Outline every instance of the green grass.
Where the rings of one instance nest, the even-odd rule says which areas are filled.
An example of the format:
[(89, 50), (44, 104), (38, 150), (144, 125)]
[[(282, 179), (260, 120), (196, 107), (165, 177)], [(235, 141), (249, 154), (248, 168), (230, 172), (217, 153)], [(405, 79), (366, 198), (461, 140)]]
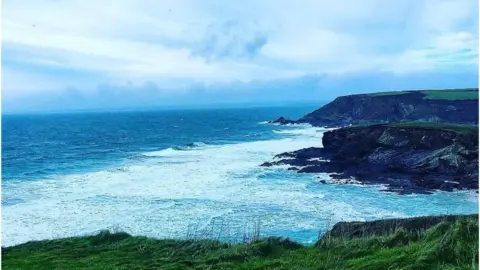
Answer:
[(463, 90), (457, 89), (459, 90), (438, 90), (426, 91), (422, 91), (422, 93), (424, 93), (426, 99), (431, 99), (452, 100), (478, 100), (478, 90)]
[(412, 93), (419, 92), (425, 95), (424, 99), (429, 99), (452, 100), (473, 100), (478, 99), (478, 89), (446, 89), (444, 90), (420, 90), (398, 91), (381, 92), (366, 94), (372, 96), (390, 96), (403, 95)]
[(477, 269), (478, 259), (478, 220), (473, 218), (465, 218), (452, 222), (444, 222), (426, 231), (407, 232), (401, 229), (383, 236), (353, 238), (355, 239), (333, 238), (321, 240), (313, 246), (303, 246), (291, 241), (279, 238), (269, 238), (249, 244), (228, 244), (210, 240), (159, 240), (143, 237), (134, 237), (124, 233), (115, 233), (103, 232), (94, 236), (61, 239), (49, 241), (31, 242), (13, 247), (2, 249), (2, 269), (166, 269), (372, 269)]
[(421, 122), (400, 122), (402, 123), (397, 123), (387, 124), (387, 126), (395, 127), (410, 128), (436, 129), (441, 130), (452, 131), (458, 133), (478, 133), (478, 126), (467, 125), (451, 123), (441, 123)]
[(426, 129), (433, 129), (449, 131), (458, 133), (463, 134), (472, 134), (480, 132), (477, 125), (470, 125), (451, 123), (422, 122), (398, 122), (400, 123), (382, 124), (361, 124), (342, 128), (347, 129), (355, 130), (368, 128), (381, 127), (392, 127), (405, 128)]
[(368, 94), (368, 95), (375, 96), (384, 96), (401, 95), (407, 94), (410, 92), (408, 91), (392, 91), (388, 92), (380, 92)]

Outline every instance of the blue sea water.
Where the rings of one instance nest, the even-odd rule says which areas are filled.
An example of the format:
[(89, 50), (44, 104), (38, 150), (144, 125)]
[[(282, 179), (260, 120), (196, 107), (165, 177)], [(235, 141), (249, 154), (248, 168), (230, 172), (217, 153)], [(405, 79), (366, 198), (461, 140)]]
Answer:
[(266, 124), (265, 121), (282, 116), (295, 119), (317, 107), (296, 107), (118, 112), (38, 115), (3, 115), (2, 121), (2, 245), (12, 245), (28, 241), (94, 233), (101, 229), (120, 229), (136, 235), (181, 238), (191, 236), (193, 231), (204, 236), (234, 239), (258, 224), (262, 235), (285, 236), (304, 243), (313, 243), (320, 232), (341, 220), (366, 220), (436, 214), (477, 213), (477, 195), (471, 192), (439, 193), (431, 195), (413, 195), (403, 196), (382, 192), (379, 186), (323, 185), (318, 182), (329, 177), (325, 174), (298, 174), (283, 167), (259, 167), (261, 163), (272, 159), (275, 154), (313, 146), (321, 146), (321, 138), (325, 129), (306, 126), (281, 126)]

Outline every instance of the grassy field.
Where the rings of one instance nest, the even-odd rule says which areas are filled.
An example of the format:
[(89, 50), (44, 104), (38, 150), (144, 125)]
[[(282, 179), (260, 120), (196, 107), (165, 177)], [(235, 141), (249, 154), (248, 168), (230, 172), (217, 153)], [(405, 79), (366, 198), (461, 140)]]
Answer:
[(444, 90), (424, 90), (418, 91), (420, 90), (406, 91), (397, 91), (383, 92), (371, 93), (367, 95), (374, 96), (390, 96), (403, 95), (418, 92), (424, 94), (424, 99), (456, 100), (473, 100), (478, 99), (478, 90), (472, 89), (448, 89)]
[(248, 244), (229, 244), (207, 240), (159, 240), (143, 237), (134, 237), (124, 233), (115, 233), (103, 232), (95, 236), (61, 239), (49, 241), (31, 242), (13, 247), (2, 248), (2, 269), (9, 269), (221, 269), (369, 269), (373, 270), (396, 269), (477, 269), (478, 259), (478, 220), (470, 217), (450, 222), (443, 222), (425, 231), (408, 232), (403, 230), (397, 230), (381, 236), (346, 239), (342, 237), (324, 239), (309, 247), (287, 240), (278, 238), (270, 238)]
[(429, 91), (422, 91), (425, 95), (426, 100), (427, 99), (432, 99), (453, 100), (473, 100), (477, 99), (478, 101), (478, 90), (462, 90), (458, 89), (460, 90), (443, 90), (433, 91), (435, 90)]

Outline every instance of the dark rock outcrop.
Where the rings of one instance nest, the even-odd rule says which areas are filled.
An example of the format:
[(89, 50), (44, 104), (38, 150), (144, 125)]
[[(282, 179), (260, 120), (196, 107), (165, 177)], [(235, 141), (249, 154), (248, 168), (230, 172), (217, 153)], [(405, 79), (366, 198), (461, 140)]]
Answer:
[(280, 124), (307, 123), (315, 126), (336, 127), (352, 125), (401, 122), (410, 121), (433, 122), (443, 122), (467, 124), (478, 124), (478, 89), (457, 89), (459, 90), (429, 91), (410, 91), (352, 95), (339, 97), (322, 107), (304, 116), (296, 121), (288, 120), (282, 117), (272, 122)]
[(282, 116), (277, 119), (273, 121), (269, 121), (269, 123), (274, 124), (286, 125), (289, 124), (294, 124), (297, 122), (293, 120), (289, 120), (285, 118)]
[(432, 216), (417, 217), (400, 219), (388, 219), (365, 222), (342, 222), (336, 223), (330, 231), (323, 235), (319, 243), (333, 237), (334, 238), (339, 237), (347, 239), (350, 239), (358, 237), (371, 236), (379, 236), (388, 234), (399, 229), (402, 229), (406, 231), (413, 232), (430, 228), (442, 222), (453, 222), (462, 219), (476, 219), (478, 223), (478, 214), (473, 214), (469, 215), (454, 215)]
[(478, 127), (452, 124), (404, 123), (402, 124), (383, 124), (343, 128), (326, 132), (323, 137), (323, 148), (317, 148), (313, 147), (276, 155), (276, 160), (262, 165), (269, 166), (285, 164), (297, 167), (299, 173), (329, 173), (333, 180), (338, 183), (347, 183), (353, 180), (363, 184), (383, 184), (387, 186), (387, 191), (397, 192), (401, 194), (414, 193), (429, 193), (435, 190), (453, 191), (455, 189), (478, 189)]

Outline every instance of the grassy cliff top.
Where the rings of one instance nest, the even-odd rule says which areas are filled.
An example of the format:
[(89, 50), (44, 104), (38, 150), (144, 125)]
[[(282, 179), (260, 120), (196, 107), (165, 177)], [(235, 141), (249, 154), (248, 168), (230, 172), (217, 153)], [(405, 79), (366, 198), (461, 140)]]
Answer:
[(379, 236), (367, 236), (352, 238), (335, 237), (323, 239), (313, 246), (304, 246), (288, 240), (277, 238), (270, 238), (247, 244), (228, 244), (210, 240), (160, 240), (143, 237), (134, 237), (124, 233), (115, 233), (103, 232), (97, 235), (45, 241), (32, 242), (12, 247), (2, 248), (2, 269), (157, 269), (373, 269), (474, 269), (478, 262), (478, 219), (471, 217), (465, 217), (452, 221), (445, 221), (427, 230), (407, 231), (401, 229)]
[(426, 99), (433, 99), (454, 100), (478, 100), (478, 89), (476, 90), (462, 90), (458, 89), (460, 90), (440, 90), (422, 91), (422, 92), (425, 96)]
[(399, 123), (394, 123), (385, 125), (388, 126), (393, 127), (408, 128), (412, 128), (433, 129), (451, 131), (458, 133), (469, 133), (471, 132), (478, 133), (478, 126), (450, 123), (441, 123), (419, 122), (401, 122)]
[(399, 91), (381, 92), (366, 94), (372, 96), (389, 96), (402, 95), (414, 93), (418, 92), (424, 94), (424, 99), (447, 100), (478, 100), (478, 89), (447, 89), (443, 90), (428, 90), (406, 91)]
[(440, 123), (430, 122), (398, 122), (400, 123), (380, 124), (372, 124), (356, 125), (344, 128), (349, 129), (356, 129), (356, 130), (360, 129), (380, 127), (389, 127), (411, 129), (420, 129), (441, 130), (459, 133), (463, 134), (470, 133), (478, 133), (479, 130), (477, 125), (470, 125), (450, 123), (446, 123), (438, 122)]
[(410, 91), (388, 91), (384, 92), (382, 92), (370, 93), (366, 95), (375, 96), (389, 96), (402, 95), (410, 93)]

